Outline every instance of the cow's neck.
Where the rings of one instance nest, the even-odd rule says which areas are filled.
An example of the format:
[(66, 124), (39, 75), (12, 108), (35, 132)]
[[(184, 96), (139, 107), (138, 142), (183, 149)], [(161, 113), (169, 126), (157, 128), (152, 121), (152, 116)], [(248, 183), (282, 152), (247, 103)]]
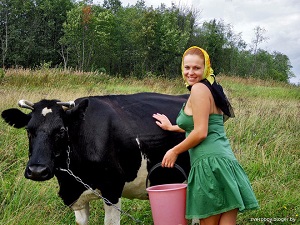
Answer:
[(60, 170), (65, 169), (69, 170), (70, 169), (71, 157), (70, 155), (72, 150), (71, 147), (71, 142), (69, 134), (69, 130), (67, 126), (66, 125), (65, 130), (67, 138), (66, 142), (67, 142), (66, 146), (65, 146), (63, 151), (62, 149), (62, 152), (57, 161), (58, 161), (56, 168), (56, 169), (62, 171)]

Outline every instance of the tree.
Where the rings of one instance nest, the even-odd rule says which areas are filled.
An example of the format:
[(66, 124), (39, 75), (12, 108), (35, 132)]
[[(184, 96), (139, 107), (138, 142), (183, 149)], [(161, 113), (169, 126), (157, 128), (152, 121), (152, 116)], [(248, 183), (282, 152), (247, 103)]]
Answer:
[(2, 64), (3, 68), (5, 65), (8, 67), (15, 65), (23, 65), (28, 66), (29, 62), (29, 50), (30, 42), (32, 39), (29, 28), (28, 24), (28, 20), (32, 18), (33, 13), (32, 12), (33, 8), (33, 4), (28, 0), (21, 1), (15, 0), (7, 0), (0, 3), (1, 26), (1, 40), (2, 60)]
[(216, 74), (220, 72), (224, 72), (222, 68), (223, 60), (223, 52), (224, 54), (223, 48), (226, 47), (227, 43), (225, 26), (226, 27), (223, 21), (218, 21), (214, 19), (208, 22), (204, 22), (200, 28), (198, 30), (196, 34), (197, 35), (196, 42), (195, 44), (200, 46), (206, 50), (209, 54), (211, 59), (212, 65)]
[(103, 5), (104, 8), (107, 9), (111, 10), (115, 15), (121, 7), (121, 1), (119, 0), (104, 0)]
[(149, 73), (169, 77), (177, 76), (180, 72), (180, 62), (183, 51), (192, 45), (197, 45), (207, 50), (210, 55), (215, 74), (223, 73), (246, 77), (252, 76), (264, 79), (273, 79), (287, 81), (293, 75), (288, 57), (278, 52), (270, 53), (259, 48), (260, 44), (268, 39), (264, 36), (265, 30), (259, 26), (254, 29), (255, 33), (251, 49), (246, 51), (247, 44), (242, 40), (241, 34), (234, 34), (231, 24), (226, 24), (222, 21), (212, 20), (198, 25), (197, 20), (199, 12), (188, 8), (179, 8), (174, 4), (169, 8), (163, 4), (156, 8), (146, 6), (144, 0), (140, 0), (134, 5), (122, 7), (120, 0), (105, 0), (102, 6), (92, 4), (92, 0), (84, 0), (73, 3), (73, 0), (2, 0), (0, 4), (0, 41), (1, 67), (21, 66), (27, 68), (33, 68), (45, 63), (54, 67), (63, 64), (64, 68), (70, 67), (81, 70), (88, 71), (98, 70), (105, 71), (112, 75), (144, 77)]
[(8, 46), (8, 8), (7, 1), (3, 1), (1, 2), (0, 3), (0, 24), (0, 31), (1, 37), (0, 35), (1, 47), (2, 64), (3, 70), (5, 67), (5, 62), (7, 54)]
[(1, 27), (1, 43), (2, 57), (2, 63), (4, 67), (5, 63), (9, 67), (13, 66), (34, 67), (45, 61), (52, 62), (57, 66), (61, 60), (57, 51), (60, 49), (58, 40), (62, 34), (61, 28), (65, 19), (66, 13), (72, 6), (71, 0), (35, 0), (6, 0), (0, 3)]
[(161, 16), (159, 34), (160, 40), (159, 38), (161, 52), (161, 56), (159, 57), (163, 71), (162, 72), (171, 76), (178, 73), (178, 68), (180, 68), (180, 62), (182, 53), (185, 49), (189, 40), (190, 36), (190, 20), (184, 20), (185, 15), (181, 14), (180, 10), (173, 4), (171, 9), (165, 11)]
[(263, 28), (259, 26), (258, 26), (254, 28), (254, 33), (255, 35), (253, 40), (252, 38), (252, 42), (253, 46), (252, 49), (254, 56), (257, 52), (259, 44), (263, 43), (264, 41), (268, 40), (268, 37), (265, 37), (264, 35), (266, 32), (267, 31)]
[(254, 28), (255, 36), (253, 40), (252, 39), (252, 43), (253, 45), (252, 50), (254, 57), (253, 56), (253, 61), (251, 69), (249, 73), (252, 74), (258, 73), (260, 72), (256, 71), (257, 65), (256, 67), (257, 61), (257, 56), (258, 48), (259, 44), (260, 44), (268, 39), (268, 38), (264, 36), (264, 34), (266, 31), (265, 29), (260, 27), (261, 26), (258, 26)]
[(274, 80), (285, 81), (285, 82), (291, 78), (296, 76), (291, 72), (292, 66), (291, 66), (289, 58), (285, 55), (279, 52), (276, 51), (272, 53), (273, 59), (273, 65), (275, 72), (272, 77)]
[[(69, 58), (73, 66), (80, 70), (85, 70), (89, 67), (91, 59), (93, 55), (93, 51), (95, 36), (95, 17), (93, 13), (93, 9), (91, 5), (87, 5), (83, 3), (79, 3), (67, 13), (67, 20), (63, 25), (63, 29), (64, 35), (60, 38), (60, 43), (66, 55), (73, 55), (73, 57)], [(63, 57), (66, 58), (66, 56)]]

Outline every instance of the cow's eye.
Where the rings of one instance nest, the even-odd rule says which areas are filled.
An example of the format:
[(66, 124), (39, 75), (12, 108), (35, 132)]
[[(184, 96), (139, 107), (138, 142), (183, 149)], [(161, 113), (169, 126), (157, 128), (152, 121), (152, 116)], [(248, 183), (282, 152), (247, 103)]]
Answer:
[(56, 139), (58, 140), (64, 138), (66, 130), (66, 128), (65, 127), (61, 127), (59, 130), (59, 132), (58, 130), (55, 136)]
[(61, 127), (60, 130), (60, 135), (63, 136), (65, 135), (66, 129), (65, 127)]
[(60, 129), (61, 130), (59, 131), (64, 133), (66, 130), (66, 128), (65, 127), (61, 127)]

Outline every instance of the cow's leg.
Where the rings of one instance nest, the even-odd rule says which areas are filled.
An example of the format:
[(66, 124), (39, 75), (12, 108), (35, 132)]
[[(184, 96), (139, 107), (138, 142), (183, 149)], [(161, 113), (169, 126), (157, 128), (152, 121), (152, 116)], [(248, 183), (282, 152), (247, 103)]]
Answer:
[(199, 219), (192, 219), (192, 225), (200, 225), (200, 223)]
[(83, 206), (85, 207), (79, 210), (76, 210), (74, 211), (76, 220), (76, 225), (88, 225), (89, 215), (89, 204), (88, 202)]
[[(105, 216), (104, 220), (104, 224), (107, 225), (120, 225), (120, 211), (119, 211), (115, 208), (104, 203)], [(120, 198), (117, 204), (114, 205), (118, 207), (119, 208), (121, 208), (121, 198)]]

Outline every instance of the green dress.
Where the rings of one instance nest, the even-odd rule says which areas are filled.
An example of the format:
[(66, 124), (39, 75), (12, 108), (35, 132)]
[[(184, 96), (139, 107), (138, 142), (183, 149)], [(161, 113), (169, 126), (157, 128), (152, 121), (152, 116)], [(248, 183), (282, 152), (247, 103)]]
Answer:
[[(258, 203), (248, 178), (243, 169), (238, 162), (233, 153), (225, 133), (223, 121), (223, 116), (218, 114), (213, 114), (209, 116), (208, 134), (205, 140), (193, 148), (189, 150), (190, 158), (191, 168), (188, 180), (186, 211), (186, 218), (191, 219), (195, 218), (199, 219), (206, 218), (210, 216), (218, 214), (238, 208), (240, 212), (249, 209), (254, 209), (259, 207)], [(186, 131), (187, 137), (194, 127), (193, 121), (193, 117), (185, 114), (183, 110), (183, 106), (176, 120), (178, 126)]]

